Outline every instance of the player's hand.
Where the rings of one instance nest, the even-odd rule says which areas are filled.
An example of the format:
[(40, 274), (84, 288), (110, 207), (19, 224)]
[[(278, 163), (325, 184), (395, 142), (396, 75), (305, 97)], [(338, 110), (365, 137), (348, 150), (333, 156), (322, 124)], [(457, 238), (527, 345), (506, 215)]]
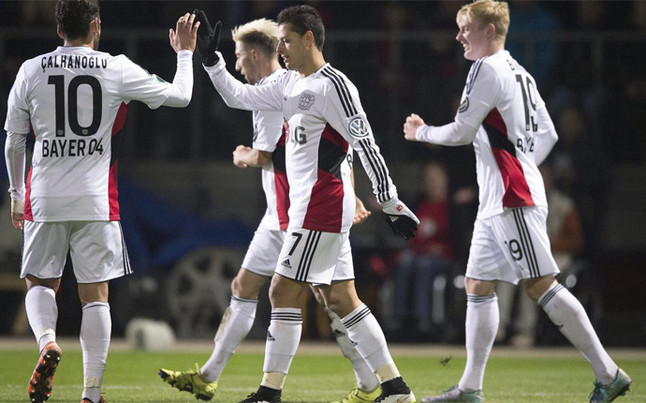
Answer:
[(407, 117), (403, 127), (404, 136), (406, 140), (413, 141), (417, 141), (416, 132), (419, 127), (425, 124), (424, 120), (418, 115), (414, 113)]
[(200, 24), (199, 20), (195, 23), (196, 15), (187, 13), (178, 19), (175, 31), (171, 28), (169, 31), (169, 39), (172, 47), (177, 53), (181, 50), (189, 50), (193, 52), (195, 51), (197, 39), (197, 34)]
[(243, 145), (238, 145), (234, 151), (233, 152), (233, 161), (234, 165), (240, 168), (247, 168), (248, 164), (245, 162), (245, 158), (252, 150), (251, 148)]
[(219, 58), (218, 54), (216, 53), (219, 45), (222, 22), (218, 20), (213, 28), (212, 27), (203, 10), (195, 9), (194, 13), (197, 17), (198, 22), (201, 24), (197, 36), (197, 46), (198, 52), (202, 58), (202, 64), (205, 66), (213, 66), (218, 62)]
[(355, 225), (363, 222), (364, 221), (371, 215), (371, 211), (367, 210), (363, 203), (359, 198), (355, 196), (356, 202), (355, 214), (353, 220), (353, 225)]
[(382, 203), (381, 205), (387, 221), (395, 233), (401, 236), (403, 239), (408, 240), (413, 238), (420, 222), (414, 213), (402, 202), (396, 198), (393, 198)]
[(24, 225), (24, 199), (11, 199), (11, 209), (12, 223), (16, 229), (22, 230)]

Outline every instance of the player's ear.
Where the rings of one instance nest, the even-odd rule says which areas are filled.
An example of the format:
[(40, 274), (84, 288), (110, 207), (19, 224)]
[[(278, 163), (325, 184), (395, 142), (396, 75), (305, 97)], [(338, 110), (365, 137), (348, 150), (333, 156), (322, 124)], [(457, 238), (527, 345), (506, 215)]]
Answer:
[(496, 37), (496, 29), (494, 25), (494, 24), (489, 23), (487, 27), (487, 38), (490, 39), (495, 39)]
[(99, 17), (97, 17), (93, 19), (90, 24), (90, 31), (94, 34), (100, 34), (101, 30), (101, 21)]
[(306, 44), (308, 48), (311, 47), (316, 46), (313, 33), (311, 30), (307, 30), (303, 37), (306, 42)]
[(57, 33), (58, 35), (61, 39), (65, 40), (64, 36), (62, 32), (59, 24), (57, 24)]

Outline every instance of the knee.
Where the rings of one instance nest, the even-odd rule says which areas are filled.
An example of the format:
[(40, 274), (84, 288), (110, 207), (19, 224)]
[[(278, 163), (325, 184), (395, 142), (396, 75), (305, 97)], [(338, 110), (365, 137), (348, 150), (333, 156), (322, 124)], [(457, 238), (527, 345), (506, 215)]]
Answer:
[[(244, 286), (242, 281), (240, 280), (238, 276), (237, 276), (232, 280), (231, 285), (231, 289), (232, 295), (241, 298), (250, 299), (254, 299), (253, 297)], [(257, 294), (256, 297), (257, 299)]]
[(269, 290), (269, 299), (273, 308), (290, 307), (296, 308), (300, 306), (300, 297), (307, 286), (307, 283), (300, 283), (284, 278), (275, 275), (271, 283)]
[(465, 277), (465, 289), (467, 294), (478, 295), (482, 296), (489, 295), (493, 295), (495, 290), (495, 283), (492, 281), (479, 280), (467, 277)]
[(523, 285), (527, 294), (533, 301), (537, 301), (545, 292), (558, 283), (554, 277), (549, 276), (547, 277), (543, 277), (538, 279), (526, 280)]

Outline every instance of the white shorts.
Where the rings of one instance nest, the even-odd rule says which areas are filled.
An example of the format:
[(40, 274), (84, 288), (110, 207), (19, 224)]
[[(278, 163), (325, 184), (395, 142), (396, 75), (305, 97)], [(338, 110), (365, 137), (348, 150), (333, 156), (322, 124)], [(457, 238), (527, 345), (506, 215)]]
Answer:
[(276, 273), (295, 280), (316, 285), (329, 284), (333, 281), (349, 280), (354, 279), (354, 274), (351, 249), (349, 238), (349, 232), (333, 233), (301, 229), (294, 230), (290, 229), (285, 236), (285, 239), (276, 268)]
[(62, 276), (67, 257), (68, 251), (71, 257), (73, 269), (77, 282), (81, 284), (103, 282), (132, 273), (121, 227), (120, 221), (76, 221), (54, 222), (35, 222), (24, 220), (24, 240), (21, 275), (24, 279), (28, 274), (41, 279), (58, 278)]
[(254, 236), (248, 248), (242, 263), (242, 268), (259, 275), (269, 277), (273, 276), (283, 244), (286, 231), (276, 230), (270, 230), (261, 222), (254, 234)]
[(546, 229), (547, 208), (539, 207), (526, 207), (522, 208), (505, 209), (503, 213), (489, 218), (476, 220), (469, 255), (466, 272), (466, 276), (473, 279), (494, 281), (499, 280), (516, 284), (522, 279), (536, 278), (548, 275), (558, 275), (559, 269), (551, 252), (550, 244)]

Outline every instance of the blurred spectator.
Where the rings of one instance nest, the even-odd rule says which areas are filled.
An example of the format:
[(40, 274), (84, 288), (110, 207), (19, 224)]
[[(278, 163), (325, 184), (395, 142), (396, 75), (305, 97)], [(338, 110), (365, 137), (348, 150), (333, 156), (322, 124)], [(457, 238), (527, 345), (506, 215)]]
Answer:
[(55, 8), (56, 2), (52, 1), (47, 1), (29, 0), (20, 2), (20, 13), (19, 17), (20, 25), (31, 28), (36, 27), (51, 27), (56, 25), (55, 16)]
[[(642, 1), (634, 1), (628, 3), (631, 7), (629, 11), (628, 23), (621, 26), (630, 30), (631, 40), (620, 42), (607, 47), (604, 53), (603, 73), (603, 82), (607, 88), (607, 95), (603, 101), (602, 106), (598, 109), (602, 117), (600, 121), (603, 132), (603, 144), (612, 161), (620, 164), (643, 163), (646, 149), (646, 116), (643, 112), (646, 107), (646, 59), (643, 55), (646, 51), (646, 43), (642, 40), (635, 41), (631, 38), (643, 37), (646, 32), (646, 2)], [(621, 138), (618, 142), (618, 134)]]
[(553, 13), (544, 7), (539, 1), (529, 0), (509, 0), (511, 24), (509, 30), (511, 34), (508, 38), (505, 46), (518, 62), (531, 72), (538, 86), (544, 88), (548, 85), (552, 69), (558, 60), (559, 41), (548, 36), (560, 30), (560, 23)]
[[(553, 186), (553, 177), (552, 168), (544, 163), (540, 168), (544, 180), (549, 209), (546, 226), (554, 258), (561, 271), (560, 279), (568, 287), (574, 286), (563, 280), (571, 271), (584, 266), (578, 263), (575, 268), (575, 259), (580, 256), (584, 246), (584, 236), (578, 210), (573, 199)], [(503, 342), (508, 341), (511, 346), (518, 348), (527, 348), (534, 345), (539, 311), (537, 304), (530, 299), (520, 288), (509, 283), (499, 282), (496, 287), (500, 312), (500, 323), (496, 341)]]
[(553, 169), (554, 185), (573, 198), (579, 210), (585, 237), (585, 254), (593, 262), (599, 251), (600, 230), (608, 209), (608, 196), (611, 190), (612, 176), (606, 151), (603, 147), (600, 140), (589, 130), (587, 121), (580, 107), (571, 105), (562, 109), (556, 118), (555, 123), (559, 139), (548, 158)]
[(449, 219), (449, 205), (448, 178), (445, 168), (439, 162), (429, 162), (422, 167), (421, 193), (415, 211), (421, 223), (414, 239), (410, 242), (409, 247), (401, 252), (394, 273), (394, 291), (393, 300), (394, 320), (400, 331), (410, 333), (412, 323), (417, 326), (416, 330), (423, 336), (429, 335), (433, 325), (442, 325), (442, 323), (433, 323), (432, 306), (435, 278), (441, 274), (446, 274), (450, 271), (454, 256)]

